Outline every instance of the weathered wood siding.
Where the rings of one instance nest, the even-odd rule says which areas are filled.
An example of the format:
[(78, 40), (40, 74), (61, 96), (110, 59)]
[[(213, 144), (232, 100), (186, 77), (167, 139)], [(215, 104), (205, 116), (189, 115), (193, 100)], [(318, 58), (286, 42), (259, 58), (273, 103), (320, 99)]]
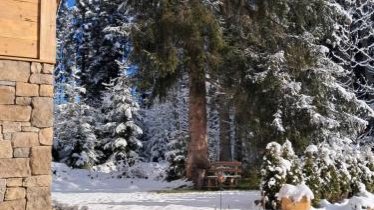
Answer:
[(55, 37), (56, 23), (56, 12), (57, 4), (55, 0), (0, 0), (0, 57), (9, 59), (34, 60), (39, 60), (44, 62), (55, 63), (55, 55), (56, 41)]

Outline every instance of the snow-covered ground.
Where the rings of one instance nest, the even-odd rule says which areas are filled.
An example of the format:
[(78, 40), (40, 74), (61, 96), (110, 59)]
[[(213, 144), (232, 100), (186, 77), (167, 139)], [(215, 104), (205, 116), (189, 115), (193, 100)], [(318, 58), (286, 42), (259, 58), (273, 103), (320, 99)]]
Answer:
[[(147, 163), (142, 163), (132, 168), (129, 174), (143, 177), (145, 178), (117, 178), (122, 175), (109, 167), (95, 168), (95, 171), (72, 169), (63, 164), (53, 163), (54, 177), (52, 191), (52, 197), (54, 201), (71, 206), (86, 207), (90, 210), (194, 210), (214, 210), (218, 209), (256, 210), (262, 209), (255, 206), (254, 201), (260, 199), (260, 192), (256, 191), (224, 191), (194, 192), (184, 191), (180, 193), (172, 193), (167, 191), (174, 189), (188, 187), (191, 183), (181, 180), (170, 182), (166, 182), (162, 181), (167, 165)], [(359, 210), (374, 209), (374, 195), (365, 191), (364, 186), (360, 194), (356, 197), (346, 200), (339, 204), (331, 204), (326, 201), (322, 202), (323, 208), (313, 210)]]
[[(165, 182), (158, 180), (162, 173), (159, 173), (165, 169), (162, 165), (154, 164), (140, 165), (136, 171), (149, 179), (145, 179), (134, 178), (118, 179), (119, 174), (110, 172), (105, 169), (100, 172), (90, 172), (86, 170), (73, 170), (62, 164), (53, 163), (54, 172), (53, 191), (52, 198), (57, 202), (73, 206), (86, 207), (90, 210), (104, 210), (108, 209), (112, 210), (208, 210), (223, 209), (256, 210), (254, 203), (260, 196), (258, 191), (229, 191), (219, 192), (215, 191), (205, 192), (194, 192), (170, 193), (165, 191), (181, 187), (189, 186), (191, 184), (185, 181)], [(142, 170), (143, 168), (148, 170)]]

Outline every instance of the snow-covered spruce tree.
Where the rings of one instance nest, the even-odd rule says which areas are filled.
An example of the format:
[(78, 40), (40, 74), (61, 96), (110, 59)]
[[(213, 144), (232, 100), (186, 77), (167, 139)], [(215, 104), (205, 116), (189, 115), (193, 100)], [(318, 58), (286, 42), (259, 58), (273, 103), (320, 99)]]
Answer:
[(95, 134), (96, 118), (100, 113), (91, 107), (83, 103), (70, 102), (56, 106), (55, 109), (55, 119), (56, 117), (54, 144), (53, 148), (55, 161), (63, 162), (73, 167), (80, 168), (89, 168), (96, 164), (101, 155), (95, 148), (97, 144), (97, 137)]
[(303, 176), (305, 180), (305, 184), (311, 189), (314, 195), (313, 205), (318, 205), (321, 199), (321, 189), (322, 181), (319, 168), (319, 164), (320, 160), (318, 147), (314, 145), (309, 145), (306, 149), (305, 151), (305, 155), (303, 161), (304, 162), (303, 169)]
[(370, 192), (374, 193), (374, 155), (370, 148), (371, 147), (367, 148), (364, 154), (365, 158), (365, 164), (364, 177), (365, 175), (364, 184), (366, 185), (366, 189)]
[(170, 165), (167, 171), (167, 178), (165, 178), (169, 181), (177, 180), (178, 179), (185, 178), (186, 176), (185, 164), (186, 164), (187, 149), (186, 149), (188, 144), (189, 138), (188, 132), (184, 131), (178, 131), (178, 130), (171, 133), (170, 132), (170, 137), (166, 154), (167, 161), (168, 161)]
[[(348, 82), (354, 87), (356, 95), (371, 105), (373, 104), (373, 95), (374, 91), (373, 84), (373, 74), (372, 70), (374, 67), (374, 53), (372, 49), (374, 41), (374, 32), (372, 29), (374, 25), (373, 16), (374, 18), (374, 6), (371, 0), (355, 1), (344, 0), (342, 1), (330, 0), (330, 5), (336, 14), (334, 30), (333, 36), (329, 43), (329, 46), (332, 50), (331, 56), (333, 60), (341, 65), (350, 72), (352, 76)], [(373, 133), (374, 124), (371, 120), (366, 133), (360, 139), (361, 144), (366, 145), (373, 141), (374, 131)]]
[(74, 10), (74, 34), (76, 41), (76, 65), (80, 72), (80, 79), (87, 91), (82, 93), (82, 97), (90, 106), (100, 106), (101, 93), (106, 90), (103, 83), (109, 83), (111, 79), (117, 78), (122, 73), (120, 68), (117, 63), (117, 60), (122, 62), (128, 55), (129, 48), (128, 43), (130, 20), (129, 7), (125, 1), (119, 0), (77, 0)]
[(144, 120), (143, 124), (144, 128), (144, 155), (146, 159), (152, 162), (161, 162), (166, 159), (165, 155), (168, 150), (169, 136), (170, 132), (176, 130), (175, 125), (175, 111), (173, 105), (169, 100), (164, 102), (156, 102), (150, 107), (146, 107), (141, 109), (141, 115), (143, 116)]
[(291, 141), (286, 140), (284, 144), (282, 146), (282, 158), (290, 162), (290, 169), (287, 174), (286, 179), (286, 183), (288, 184), (297, 185), (301, 184), (304, 180), (302, 170), (302, 164), (300, 160), (297, 155), (295, 155), (292, 145)]
[(165, 97), (161, 100), (157, 99), (153, 100), (152, 105), (148, 107), (143, 107), (141, 111), (144, 119), (143, 123), (145, 128), (144, 143), (144, 152), (147, 159), (151, 161), (155, 161), (172, 160), (166, 155), (170, 147), (169, 143), (174, 141), (174, 132), (188, 133), (188, 91), (187, 84), (188, 78), (185, 76), (176, 82), (171, 89), (167, 92)]
[(212, 161), (219, 161), (220, 139), (220, 122), (219, 107), (219, 103), (218, 101), (220, 96), (218, 94), (217, 87), (209, 82), (208, 81), (207, 88), (207, 104), (208, 132), (208, 139), (209, 159)]
[(138, 160), (138, 150), (142, 147), (142, 143), (139, 138), (143, 133), (142, 129), (137, 124), (137, 112), (139, 108), (138, 104), (133, 99), (127, 76), (121, 76), (111, 81), (111, 83), (107, 85), (107, 90), (103, 95), (101, 110), (103, 117), (102, 121), (97, 129), (99, 141), (97, 144), (100, 151), (102, 149), (103, 156), (100, 162), (105, 163), (111, 162), (118, 165), (131, 166)]
[(332, 36), (334, 22), (331, 8), (327, 1), (319, 0), (308, 1), (302, 0), (267, 0), (265, 1), (253, 1), (249, 4), (242, 5), (229, 1), (223, 1), (224, 19), (222, 27), (229, 45), (222, 71), (226, 79), (225, 86), (233, 94), (235, 108), (242, 118), (240, 126), (253, 135), (247, 135), (243, 140), (252, 152), (254, 158), (250, 159), (251, 165), (260, 165), (255, 157), (259, 157), (263, 149), (270, 140), (281, 142), (289, 139), (292, 143), (297, 154), (302, 154), (307, 146), (312, 143), (316, 144), (325, 141), (335, 141), (344, 144), (356, 139), (366, 129), (368, 116), (373, 111), (362, 101), (358, 100), (354, 89), (344, 82), (352, 75), (335, 62), (330, 60), (328, 49), (320, 44)]
[(279, 205), (276, 195), (281, 189), (282, 185), (286, 183), (288, 174), (291, 169), (291, 162), (287, 160), (282, 157), (282, 153), (283, 153), (281, 145), (275, 142), (272, 142), (267, 145), (265, 152), (265, 155), (263, 159), (263, 163), (261, 167), (261, 174), (262, 178), (261, 183), (261, 195), (262, 193), (265, 208), (274, 210), (278, 209)]
[(321, 197), (330, 201), (331, 202), (336, 202), (342, 200), (343, 194), (341, 186), (341, 183), (339, 179), (340, 178), (336, 167), (334, 158), (335, 152), (327, 145), (323, 145), (320, 150), (321, 160), (319, 163), (320, 174), (322, 179), (321, 192)]
[(332, 50), (330, 54), (333, 60), (342, 66), (351, 73), (350, 83), (355, 87), (356, 93), (359, 98), (367, 100), (371, 104), (374, 90), (372, 86), (373, 84), (373, 75), (371, 72), (374, 67), (374, 52), (371, 50), (374, 42), (374, 33), (372, 29), (374, 25), (373, 16), (374, 18), (374, 6), (371, 0), (356, 1), (346, 0), (329, 0), (329, 5), (334, 13), (334, 27), (332, 39), (328, 39), (328, 44)]

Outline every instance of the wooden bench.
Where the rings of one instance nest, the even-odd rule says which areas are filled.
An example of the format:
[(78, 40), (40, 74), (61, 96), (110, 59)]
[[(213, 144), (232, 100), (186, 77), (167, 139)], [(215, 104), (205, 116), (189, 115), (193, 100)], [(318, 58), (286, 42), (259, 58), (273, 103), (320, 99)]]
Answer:
[(205, 180), (205, 185), (208, 189), (209, 188), (228, 187), (231, 188), (237, 187), (240, 179), (241, 179), (241, 174), (242, 170), (241, 169), (242, 163), (240, 162), (230, 162), (222, 161), (220, 162), (213, 162), (208, 170), (207, 169)]

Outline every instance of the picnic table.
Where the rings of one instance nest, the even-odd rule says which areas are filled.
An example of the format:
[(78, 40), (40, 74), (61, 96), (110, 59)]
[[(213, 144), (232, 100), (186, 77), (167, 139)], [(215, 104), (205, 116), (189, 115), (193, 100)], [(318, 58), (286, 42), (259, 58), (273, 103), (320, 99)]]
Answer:
[(232, 188), (237, 187), (240, 179), (241, 179), (241, 175), (242, 171), (241, 169), (242, 163), (240, 162), (235, 161), (231, 162), (227, 161), (221, 161), (219, 162), (213, 162), (210, 167), (207, 171), (205, 179), (205, 184), (207, 188), (212, 188), (225, 187)]

